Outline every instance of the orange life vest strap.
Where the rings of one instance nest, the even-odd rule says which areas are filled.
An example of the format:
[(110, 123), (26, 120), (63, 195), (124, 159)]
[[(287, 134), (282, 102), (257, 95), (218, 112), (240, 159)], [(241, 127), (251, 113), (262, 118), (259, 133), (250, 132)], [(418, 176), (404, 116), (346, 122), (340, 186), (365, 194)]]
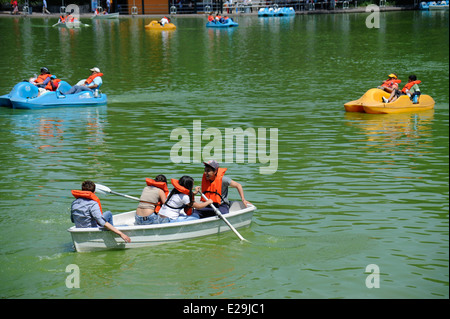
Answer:
[(101, 212), (102, 212), (102, 208), (101, 205), (100, 200), (95, 194), (90, 191), (74, 190), (71, 191), (71, 192), (74, 197), (77, 198), (81, 198), (93, 200), (97, 202), (99, 206)]
[(412, 86), (414, 86), (416, 84), (420, 84), (421, 82), (420, 80), (416, 80), (416, 81), (409, 82), (406, 84), (405, 85), (402, 90), (403, 93), (406, 93), (406, 90), (410, 90)]
[(169, 190), (167, 184), (168, 183), (162, 182), (157, 182), (154, 180), (150, 178), (146, 178), (146, 184), (149, 186), (153, 186), (158, 188), (164, 191), (167, 197)]
[(92, 82), (96, 77), (101, 76), (99, 77), (103, 76), (103, 73), (97, 73), (95, 74), (94, 74), (90, 76), (86, 79), (85, 83), (88, 84), (92, 83)]
[(184, 194), (189, 195), (190, 193), (190, 191), (186, 188), (182, 186), (179, 184), (179, 180), (173, 179), (171, 179), (171, 182), (172, 184), (175, 188), (176, 189), (180, 192)]
[[(157, 187), (158, 188), (164, 191), (164, 192), (166, 196), (167, 197), (169, 193), (169, 189), (168, 188), (167, 183), (163, 182), (157, 182), (154, 180), (150, 178), (146, 178), (146, 184), (149, 186)], [(160, 210), (162, 206), (162, 202), (161, 201), (157, 201), (159, 202), (153, 205), (155, 205), (155, 211), (157, 214)]]
[(393, 85), (393, 84), (397, 83), (397, 84), (401, 83), (401, 80), (397, 79), (389, 79), (385, 81), (384, 81), (381, 86), (388, 87), (392, 87)]

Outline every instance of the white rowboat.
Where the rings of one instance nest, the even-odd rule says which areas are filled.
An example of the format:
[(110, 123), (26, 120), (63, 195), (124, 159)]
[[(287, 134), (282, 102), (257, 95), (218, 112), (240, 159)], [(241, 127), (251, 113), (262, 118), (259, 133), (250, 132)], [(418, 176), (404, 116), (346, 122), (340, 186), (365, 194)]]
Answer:
[[(74, 246), (77, 252), (84, 252), (113, 249), (119, 249), (134, 248), (150, 246), (200, 237), (230, 231), (230, 227), (222, 220), (217, 216), (191, 221), (150, 225), (135, 225), (135, 210), (119, 214), (113, 216), (113, 222), (115, 227), (131, 238), (131, 243), (125, 243), (122, 238), (110, 231), (104, 230), (97, 228), (77, 228), (74, 226), (68, 229), (71, 234)], [(253, 213), (257, 208), (252, 205), (245, 206), (241, 201), (231, 202), (230, 213), (223, 215), (235, 228), (239, 228), (251, 225)]]
[(101, 13), (93, 16), (92, 19), (112, 19), (119, 18), (119, 12), (114, 13), (104, 14)]

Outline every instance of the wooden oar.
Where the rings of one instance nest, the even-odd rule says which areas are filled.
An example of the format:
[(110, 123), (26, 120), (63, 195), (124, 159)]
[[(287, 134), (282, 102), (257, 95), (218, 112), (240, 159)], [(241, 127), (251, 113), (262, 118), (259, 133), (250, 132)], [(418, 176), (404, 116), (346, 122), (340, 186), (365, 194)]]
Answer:
[[(218, 217), (222, 219), (236, 235), (242, 241), (244, 241), (249, 242), (249, 241), (242, 237), (240, 234), (223, 215), (213, 204), (210, 204), (210, 205)], [(208, 200), (208, 198), (201, 192), (199, 192), (201, 195), (203, 199)]]
[(140, 201), (140, 199), (135, 197), (120, 193), (113, 191), (108, 187), (101, 184), (97, 184), (96, 182), (96, 191), (103, 194), (112, 194), (124, 197), (135, 200), (136, 201)]

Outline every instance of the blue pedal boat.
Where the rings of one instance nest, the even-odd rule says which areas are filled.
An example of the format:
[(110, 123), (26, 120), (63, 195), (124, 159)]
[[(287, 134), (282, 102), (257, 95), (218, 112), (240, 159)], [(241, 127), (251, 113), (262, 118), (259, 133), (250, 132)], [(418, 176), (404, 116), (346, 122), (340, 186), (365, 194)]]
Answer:
[(65, 95), (60, 93), (60, 91), (65, 92), (72, 87), (65, 81), (61, 81), (57, 91), (46, 92), (38, 96), (39, 92), (38, 88), (34, 85), (26, 81), (17, 83), (10, 93), (2, 96), (0, 96), (0, 106), (10, 107), (16, 109), (42, 109), (64, 107), (100, 106), (107, 104), (107, 95), (99, 92), (97, 93), (89, 91), (85, 91), (74, 94)]
[(206, 23), (206, 27), (220, 28), (237, 27), (238, 25), (238, 23), (229, 18), (223, 23), (213, 20), (215, 21), (210, 21)]

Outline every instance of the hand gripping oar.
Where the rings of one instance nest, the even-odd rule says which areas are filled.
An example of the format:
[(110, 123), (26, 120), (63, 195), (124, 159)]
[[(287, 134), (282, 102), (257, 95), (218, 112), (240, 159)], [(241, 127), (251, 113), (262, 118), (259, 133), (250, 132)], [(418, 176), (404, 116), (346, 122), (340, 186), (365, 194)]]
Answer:
[(140, 201), (140, 199), (135, 197), (113, 191), (108, 187), (101, 184), (97, 184), (96, 182), (96, 191), (103, 194), (112, 194), (124, 197), (138, 201)]
[[(213, 204), (210, 204), (210, 205), (218, 217), (222, 219), (236, 235), (242, 241), (244, 241), (249, 242), (249, 241), (242, 237), (239, 233), (223, 215)], [(208, 199), (200, 190), (199, 192), (204, 200), (208, 200)]]

